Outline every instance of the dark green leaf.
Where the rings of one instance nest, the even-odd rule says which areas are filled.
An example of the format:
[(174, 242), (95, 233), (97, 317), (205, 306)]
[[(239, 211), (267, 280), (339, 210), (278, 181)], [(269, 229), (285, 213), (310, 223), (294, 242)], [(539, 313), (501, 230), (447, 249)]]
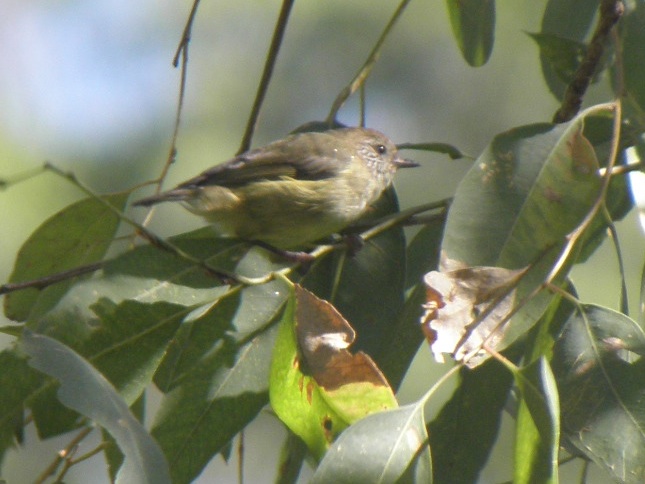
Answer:
[(380, 352), (379, 367), (386, 377), (393, 389), (398, 390), (416, 353), (423, 340), (423, 334), (419, 321), (423, 312), (422, 305), (425, 301), (425, 287), (421, 282), (411, 292), (399, 317), (392, 326), (391, 331), (396, 336), (390, 339)]
[(39, 386), (43, 380), (43, 376), (28, 366), (25, 357), (19, 357), (15, 351), (6, 349), (0, 353), (0, 387), (3, 391), (0, 391), (0, 462), (7, 449), (13, 446), (16, 442), (21, 440), (23, 421), (23, 413), (26, 406), (26, 400)]
[(444, 231), (446, 219), (437, 219), (423, 226), (408, 245), (407, 252), (406, 288), (408, 289), (422, 281), (425, 274), (432, 270), (437, 270), (439, 263), (441, 243)]
[(307, 456), (307, 447), (303, 441), (293, 433), (289, 432), (283, 445), (282, 449), (276, 477), (274, 481), (277, 484), (296, 484), (304, 461)]
[[(94, 320), (68, 317), (66, 312), (52, 314), (45, 320), (41, 321), (39, 327), (64, 339), (95, 366), (116, 386), (123, 397), (129, 404), (135, 401), (149, 384), (183, 318), (189, 313), (190, 309), (183, 306), (166, 303), (145, 304), (134, 301), (124, 301), (118, 305), (105, 299), (93, 305)], [(53, 385), (46, 383), (42, 391), (37, 392), (31, 404), (35, 423), (41, 437), (56, 435), (74, 428), (77, 418), (75, 413), (56, 403), (55, 390)], [(92, 325), (86, 331), (85, 338), (76, 338), (64, 334), (67, 326), (73, 333), (75, 325)]]
[(168, 467), (164, 456), (156, 443), (132, 414), (126, 404), (106, 379), (90, 364), (74, 351), (55, 340), (26, 330), (23, 336), (22, 347), (31, 357), (28, 363), (37, 369), (59, 380), (61, 384), (58, 394), (60, 401), (104, 427), (116, 440), (125, 457), (124, 463), (119, 471), (116, 482), (127, 483), (132, 482), (158, 484), (170, 482)]
[(125, 301), (118, 305), (108, 300), (101, 300), (92, 308), (101, 320), (101, 325), (92, 335), (82, 349), (83, 353), (119, 391), (128, 404), (133, 403), (150, 383), (165, 354), (172, 338), (189, 311), (187, 307), (161, 302), (150, 304), (145, 304), (134, 301)]
[(529, 33), (528, 34), (539, 46), (541, 55), (544, 60), (550, 63), (550, 67), (553, 72), (563, 83), (567, 84), (571, 82), (587, 51), (586, 44), (552, 34), (538, 33)]
[[(472, 370), (465, 369), (460, 371), (461, 381), (451, 398), (444, 406), (438, 415), (428, 426), (432, 452), (434, 481), (440, 483), (466, 483), (477, 482), (478, 477), (488, 458), (498, 433), (502, 414), (513, 380), (511, 373), (495, 360), (489, 360), (482, 365)], [(517, 357), (517, 350), (513, 355)]]
[(172, 390), (185, 376), (189, 374), (197, 363), (216, 347), (217, 343), (225, 334), (227, 330), (233, 329), (232, 324), (240, 304), (240, 295), (239, 291), (217, 300), (207, 308), (206, 312), (202, 315), (184, 322), (175, 336), (155, 377), (155, 384), (164, 392)]
[[(216, 340), (214, 346), (204, 353), (201, 347), (183, 361), (194, 361), (192, 369), (186, 372), (164, 398), (153, 426), (153, 435), (157, 438), (169, 461), (173, 482), (178, 483), (189, 482), (196, 478), (207, 463), (227, 446), (231, 439), (255, 418), (260, 410), (268, 403), (268, 382), (276, 331), (276, 323), (287, 295), (283, 281), (275, 281), (271, 283), (246, 288), (242, 291), (240, 304), (230, 323), (231, 329), (224, 337)], [(252, 251), (238, 266), (239, 271), (251, 276), (265, 273), (273, 267), (260, 251)], [(234, 296), (219, 309), (233, 314), (233, 306)], [(168, 361), (169, 369), (176, 363)]]
[(606, 308), (592, 305), (582, 305), (570, 318), (560, 338), (556, 343), (552, 365), (560, 393), (562, 432), (563, 441), (603, 468), (618, 481), (629, 483), (639, 483), (645, 481), (645, 468), (642, 464), (645, 460), (645, 417), (643, 410), (645, 390), (645, 334), (636, 322), (621, 314)]
[(344, 431), (330, 448), (321, 462), (310, 482), (314, 484), (339, 483), (373, 483), (377, 482), (390, 483), (398, 481), (432, 483), (432, 467), (423, 412), (424, 401), (395, 409), (370, 415), (354, 424)]
[(622, 40), (623, 50), (623, 70), (624, 82), (628, 97), (626, 98), (635, 102), (638, 106), (637, 112), (642, 113), (645, 109), (645, 84), (643, 80), (645, 77), (645, 51), (642, 46), (645, 45), (645, 5), (639, 2), (635, 9), (630, 12), (624, 19), (623, 24)]
[(397, 148), (400, 150), (414, 150), (434, 152), (448, 155), (452, 160), (463, 158), (466, 156), (455, 146), (445, 143), (440, 143), (405, 143), (397, 144)]
[[(87, 198), (67, 207), (44, 222), (29, 238), (20, 249), (9, 282), (19, 282), (37, 279), (101, 260), (111, 243), (119, 224), (119, 217), (103, 203), (95, 198)], [(4, 301), (4, 309), (6, 317), (18, 321), (23, 321), (27, 319), (37, 299), (46, 300), (48, 307), (52, 307), (67, 291), (73, 282), (69, 280), (48, 287), (42, 291), (32, 288), (7, 294)], [(106, 196), (104, 199), (118, 209), (124, 209), (129, 193)]]
[(272, 351), (276, 332), (274, 327), (241, 346), (230, 340), (219, 344), (195, 366), (192, 372), (185, 377), (181, 383), (167, 394), (155, 419), (152, 432), (162, 447), (171, 467), (173, 483), (187, 483), (196, 478), (210, 459), (224, 449), (228, 442), (248, 424), (268, 402), (268, 380)]
[[(542, 21), (541, 34), (567, 39), (577, 42), (583, 42), (591, 27), (600, 2), (599, 0), (549, 0)], [(551, 60), (542, 49), (540, 57), (543, 75), (553, 95), (559, 100), (563, 97), (567, 85), (555, 71)]]
[(491, 54), (494, 42), (495, 18), (495, 0), (447, 0), (447, 4), (453, 33), (464, 58), (471, 66), (478, 67), (486, 63)]

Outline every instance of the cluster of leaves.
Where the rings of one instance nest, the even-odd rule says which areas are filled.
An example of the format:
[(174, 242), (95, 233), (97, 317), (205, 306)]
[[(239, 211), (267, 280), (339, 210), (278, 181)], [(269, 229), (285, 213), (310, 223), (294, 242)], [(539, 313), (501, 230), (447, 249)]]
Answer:
[[(559, 450), (595, 462), (620, 482), (644, 481), (645, 441), (643, 413), (645, 332), (625, 314), (578, 301), (566, 274), (574, 264), (584, 262), (605, 237), (606, 229), (632, 209), (625, 177), (613, 171), (617, 155), (645, 131), (642, 114), (645, 104), (642, 40), (645, 10), (641, 3), (619, 23), (618, 43), (625, 60), (615, 63), (619, 89), (629, 101), (622, 116), (620, 102), (589, 109), (566, 123), (522, 126), (496, 136), (460, 184), (447, 216), (431, 218), (409, 241), (398, 221), (411, 220), (416, 211), (400, 214), (395, 192), (388, 190), (375, 213), (378, 223), (364, 234), (365, 246), (354, 256), (332, 246), (316, 249), (316, 260), (305, 274), (243, 242), (219, 239), (208, 229), (182, 234), (161, 243), (132, 247), (109, 259), (105, 258), (122, 221), (137, 226), (124, 212), (130, 193), (83, 199), (54, 216), (37, 229), (20, 250), (10, 282), (41, 281), (4, 296), (4, 311), (16, 324), (1, 330), (16, 337), (16, 345), (0, 354), (0, 454), (21, 440), (25, 424), (33, 423), (41, 439), (100, 425), (111, 478), (120, 482), (191, 482), (217, 453), (228, 457), (233, 439), (269, 404), (291, 432), (278, 478), (285, 481), (296, 478), (307, 451), (318, 461), (313, 482), (474, 482), (486, 462), (498, 432), (502, 413), (510, 398), (517, 404), (514, 482), (557, 482)], [(565, 95), (589, 50), (583, 45), (598, 7), (621, 2), (588, 2), (572, 16), (563, 11), (580, 2), (549, 1), (541, 33), (533, 35), (540, 47), (545, 78), (558, 99)], [(427, 424), (423, 410), (435, 387), (414, 403), (399, 408), (394, 395), (426, 333), (435, 354), (449, 353), (460, 362), (458, 387), (434, 420)], [(482, 65), (493, 48), (495, 2), (448, 1), (453, 28), (467, 62)], [(145, 430), (144, 392), (153, 383), (162, 393), (161, 407)], [(99, 263), (101, 270), (89, 277), (73, 269)], [(66, 272), (79, 277), (52, 282), (47, 276)]]

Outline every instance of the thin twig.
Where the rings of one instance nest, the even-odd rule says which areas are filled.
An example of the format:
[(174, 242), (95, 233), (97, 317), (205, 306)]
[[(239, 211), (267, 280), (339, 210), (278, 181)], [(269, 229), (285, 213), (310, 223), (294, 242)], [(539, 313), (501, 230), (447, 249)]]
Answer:
[(56, 478), (54, 483), (64, 483), (63, 478), (70, 468), (79, 463), (91, 458), (101, 452), (106, 448), (106, 444), (107, 443), (103, 442), (90, 451), (76, 458), (72, 458), (73, 456), (73, 452), (69, 457), (64, 459), (63, 466)]
[(621, 17), (624, 11), (624, 3), (620, 0), (602, 0), (599, 9), (600, 13), (598, 23), (584, 58), (567, 88), (561, 105), (553, 119), (553, 123), (562, 123), (571, 120), (579, 111), (585, 94), (601, 60), (607, 39), (613, 27)]
[(92, 432), (93, 428), (91, 427), (86, 427), (79, 432), (64, 449), (58, 452), (55, 458), (36, 479), (33, 483), (38, 484), (43, 484), (50, 476), (54, 475), (57, 469), (63, 461), (65, 461), (74, 450), (79, 443), (83, 440)]
[[(163, 182), (166, 177), (171, 165), (175, 162), (177, 153), (177, 142), (181, 120), (185, 96), (187, 73), (189, 44), (191, 38), (192, 28), (200, 0), (194, 0), (189, 16), (183, 30), (181, 38), (172, 62), (173, 66), (177, 68), (181, 57), (180, 82), (179, 91), (173, 131), (168, 154), (159, 176), (155, 181), (156, 185), (155, 193), (160, 193)], [(145, 226), (150, 222), (154, 209), (152, 207), (148, 212), (142, 224)]]
[(283, 0), (281, 10), (276, 25), (273, 36), (256, 96), (246, 127), (244, 135), (239, 149), (237, 154), (241, 154), (250, 148), (252, 138), (257, 125), (258, 118), (261, 107), (264, 100), (285, 32), (290, 12), (295, 0)]
[(77, 267), (39, 278), (27, 281), (12, 283), (7, 283), (0, 286), (0, 295), (6, 294), (12, 292), (29, 288), (33, 288), (41, 290), (49, 286), (66, 280), (71, 279), (95, 272), (103, 267), (104, 261), (97, 262)]
[(366, 61), (356, 74), (352, 80), (339, 94), (335, 100), (326, 121), (330, 126), (335, 124), (337, 113), (351, 95), (355, 93), (365, 82), (369, 76), (380, 55), (384, 42), (392, 29), (402, 14), (410, 0), (402, 0), (369, 55)]

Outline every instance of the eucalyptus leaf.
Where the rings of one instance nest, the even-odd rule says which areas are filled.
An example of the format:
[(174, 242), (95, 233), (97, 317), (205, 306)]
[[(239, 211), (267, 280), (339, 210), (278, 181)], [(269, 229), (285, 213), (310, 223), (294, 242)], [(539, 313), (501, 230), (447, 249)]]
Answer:
[[(97, 198), (86, 198), (67, 207), (51, 217), (39, 226), (23, 245), (18, 253), (13, 271), (9, 279), (10, 283), (28, 281), (48, 276), (101, 260), (109, 247), (119, 224), (119, 219), (116, 213)], [(62, 298), (73, 283), (71, 279), (48, 287), (42, 291), (31, 288), (7, 294), (4, 300), (4, 310), (7, 318), (22, 322), (28, 318), (37, 300), (46, 301), (47, 307), (52, 307)], [(104, 196), (105, 201), (120, 210), (124, 209), (129, 193)]]
[(61, 384), (58, 394), (60, 401), (104, 427), (115, 438), (126, 459), (116, 477), (117, 484), (131, 482), (157, 484), (170, 483), (168, 465), (159, 447), (129, 410), (128, 406), (104, 377), (88, 362), (70, 348), (51, 338), (25, 330), (22, 341), (22, 348), (31, 358), (28, 362), (35, 368), (59, 380)]
[(491, 54), (494, 42), (495, 18), (495, 0), (447, 0), (447, 4), (453, 33), (463, 56), (470, 66), (477, 67), (484, 65), (488, 60)]
[[(601, 0), (549, 0), (543, 15), (541, 30), (542, 35), (554, 36), (582, 43), (591, 29), (593, 20), (597, 12)], [(542, 49), (540, 55), (543, 75), (552, 93), (558, 100), (562, 99), (567, 85), (558, 74), (549, 55)]]
[(314, 484), (323, 484), (332, 482), (342, 484), (381, 482), (385, 483), (396, 482), (432, 482), (432, 467), (423, 412), (424, 401), (394, 409), (370, 415), (354, 424), (344, 431), (330, 448), (321, 462), (310, 482)]
[(582, 305), (572, 314), (555, 346), (552, 365), (560, 393), (561, 406), (562, 436), (565, 443), (603, 468), (618, 481), (629, 483), (643, 482), (645, 478), (645, 469), (642, 464), (645, 459), (645, 417), (642, 405), (645, 394), (645, 363), (642, 357), (645, 353), (645, 334), (638, 324), (623, 314), (596, 305)]

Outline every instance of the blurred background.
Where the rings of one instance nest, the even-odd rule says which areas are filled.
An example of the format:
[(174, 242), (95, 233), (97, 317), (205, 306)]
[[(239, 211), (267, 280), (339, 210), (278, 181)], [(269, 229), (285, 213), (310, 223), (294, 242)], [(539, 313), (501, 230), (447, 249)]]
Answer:
[[(170, 65), (192, 3), (166, 0), (111, 0), (47, 2), (36, 0), (5, 0), (0, 18), (0, 107), (0, 179), (10, 181), (49, 162), (72, 172), (99, 193), (122, 190), (157, 176), (168, 156), (181, 74)], [(524, 32), (538, 32), (546, 1), (523, 1), (498, 4), (496, 43), (489, 64), (475, 70), (465, 64), (453, 39), (444, 2), (411, 2), (387, 42), (382, 55), (366, 85), (367, 124), (388, 134), (395, 142), (447, 142), (475, 158), (496, 134), (518, 125), (550, 120), (558, 105), (543, 83), (536, 44)], [(235, 2), (201, 2), (190, 45), (186, 95), (179, 138), (177, 162), (171, 167), (166, 188), (232, 156), (239, 146), (258, 83), (280, 4), (279, 0), (239, 0)], [(296, 2), (252, 145), (256, 146), (281, 137), (304, 122), (325, 119), (334, 99), (363, 63), (397, 4), (386, 0), (328, 0), (324, 2)], [(16, 253), (25, 239), (46, 218), (83, 195), (77, 189), (49, 172), (15, 184), (0, 192), (0, 282), (8, 279)], [(403, 207), (451, 196), (473, 159), (450, 161), (446, 156), (408, 151), (423, 167), (399, 173), (396, 184)], [(572, 276), (583, 301), (618, 307), (620, 286), (616, 258), (607, 242), (587, 265), (575, 269)], [(265, 412), (246, 435), (246, 482), (272, 482), (283, 431), (281, 423)], [(69, 438), (37, 443), (34, 435), (26, 434), (26, 448), (9, 452), (3, 476), (9, 483), (31, 482)], [(632, 316), (637, 318), (643, 255), (643, 236), (634, 212), (618, 225), (625, 258)], [(417, 400), (448, 367), (432, 362), (428, 349), (423, 345), (398, 397), (404, 403)], [(151, 227), (164, 236), (200, 227), (202, 223), (177, 206), (159, 208)], [(511, 479), (512, 425), (507, 426), (481, 482), (499, 482)], [(101, 456), (71, 469), (66, 483), (108, 483)], [(197, 482), (237, 482), (237, 465), (235, 456), (227, 467), (219, 457), (213, 460)], [(359, 123), (357, 95), (339, 112), (339, 120), (349, 126)], [(612, 100), (606, 79), (592, 89), (586, 103)], [(428, 417), (439, 408), (452, 389), (448, 386), (430, 402)], [(577, 479), (578, 463), (563, 466), (563, 483)], [(80, 454), (97, 444), (87, 441)], [(11, 344), (7, 336), (0, 343)]]

